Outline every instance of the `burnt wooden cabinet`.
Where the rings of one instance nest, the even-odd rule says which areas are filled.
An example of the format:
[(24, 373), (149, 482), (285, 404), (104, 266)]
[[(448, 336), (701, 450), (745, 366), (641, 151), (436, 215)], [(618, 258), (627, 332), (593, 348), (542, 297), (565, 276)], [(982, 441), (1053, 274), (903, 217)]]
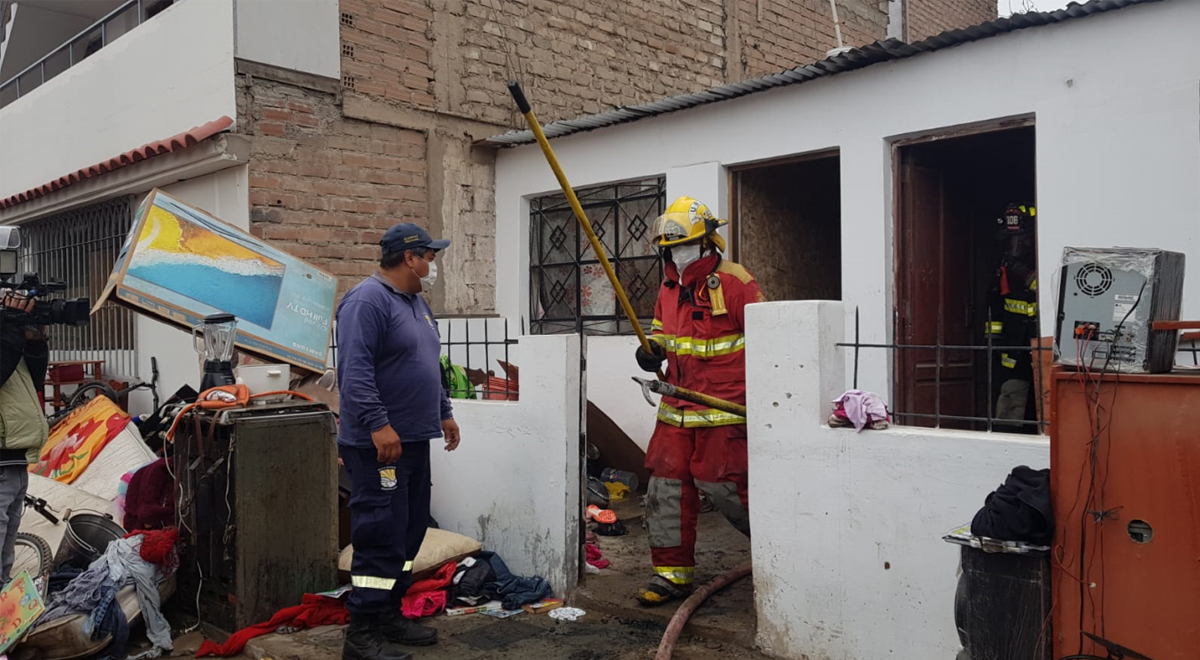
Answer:
[(338, 480), (334, 417), (325, 405), (310, 403), (276, 403), (213, 413), (200, 413), (180, 424), (172, 462), (183, 525), (181, 531), (185, 545), (180, 567), (180, 592), (183, 603), (194, 607), (199, 590), (199, 618), (208, 627), (229, 633), (268, 619), (279, 609), (299, 604), (304, 594), (331, 590), (337, 586), (338, 523), (337, 516)]

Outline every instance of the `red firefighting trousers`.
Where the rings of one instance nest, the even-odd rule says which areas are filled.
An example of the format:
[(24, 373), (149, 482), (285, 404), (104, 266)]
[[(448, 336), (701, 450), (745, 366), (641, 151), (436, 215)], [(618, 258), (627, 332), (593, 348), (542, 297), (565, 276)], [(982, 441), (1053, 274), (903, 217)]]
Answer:
[(747, 431), (745, 425), (682, 428), (659, 422), (651, 439), (645, 464), (651, 475), (648, 486), (646, 512), (652, 561), (657, 575), (679, 585), (691, 585), (694, 575), (696, 530), (699, 511), (699, 493), (703, 491), (716, 508), (740, 531), (749, 537)]

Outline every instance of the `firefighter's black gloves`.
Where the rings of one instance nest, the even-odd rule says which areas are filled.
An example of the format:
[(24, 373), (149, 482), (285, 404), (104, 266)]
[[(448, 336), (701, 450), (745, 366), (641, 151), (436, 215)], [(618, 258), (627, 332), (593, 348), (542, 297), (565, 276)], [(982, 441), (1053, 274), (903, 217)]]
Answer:
[(636, 349), (635, 356), (639, 366), (643, 370), (647, 372), (654, 373), (659, 370), (663, 361), (666, 360), (666, 352), (662, 344), (656, 341), (651, 340), (649, 344), (653, 352), (648, 353), (640, 346)]

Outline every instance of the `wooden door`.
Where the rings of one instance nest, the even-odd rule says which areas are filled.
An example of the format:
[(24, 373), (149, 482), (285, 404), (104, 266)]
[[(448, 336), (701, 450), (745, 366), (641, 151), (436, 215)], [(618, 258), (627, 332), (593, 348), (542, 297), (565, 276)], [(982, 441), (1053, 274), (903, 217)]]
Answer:
[[(925, 164), (908, 148), (901, 151), (901, 169), (897, 226), (897, 295), (896, 340), (900, 345), (961, 346), (976, 344), (972, 302), (973, 258), (970, 221), (955, 217), (944, 170)], [(929, 349), (897, 349), (896, 362), (897, 412), (924, 415), (920, 417), (899, 417), (899, 422), (910, 425), (955, 428), (974, 428), (978, 425), (961, 420), (935, 420), (934, 416), (973, 416), (975, 412), (975, 351), (943, 350)]]

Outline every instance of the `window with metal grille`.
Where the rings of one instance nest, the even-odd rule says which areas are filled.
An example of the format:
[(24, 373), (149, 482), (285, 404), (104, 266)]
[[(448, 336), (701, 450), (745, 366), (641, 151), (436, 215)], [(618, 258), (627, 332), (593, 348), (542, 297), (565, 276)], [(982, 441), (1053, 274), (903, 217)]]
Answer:
[[(21, 227), (22, 268), (29, 272), (36, 272), (43, 281), (56, 281), (66, 284), (67, 290), (53, 295), (68, 298), (86, 297), (94, 303), (103, 290), (125, 240), (132, 226), (135, 207), (135, 199), (131, 196), (111, 200), (34, 221)], [(139, 376), (136, 346), (136, 315), (125, 308), (109, 302), (94, 313), (88, 325), (80, 327), (51, 326), (49, 330), (51, 359), (55, 361), (84, 360), (104, 360), (103, 373), (131, 377)]]
[[(612, 287), (586, 235), (580, 228), (564, 195), (560, 193), (532, 199), (530, 220), (531, 256), (530, 290), (531, 294), (531, 334), (581, 333), (592, 334), (627, 334), (633, 332), (632, 325), (626, 320)], [(665, 178), (657, 178), (576, 190), (577, 195), (643, 327), (648, 331), (662, 275), (661, 258), (649, 235), (653, 222), (665, 209)]]

